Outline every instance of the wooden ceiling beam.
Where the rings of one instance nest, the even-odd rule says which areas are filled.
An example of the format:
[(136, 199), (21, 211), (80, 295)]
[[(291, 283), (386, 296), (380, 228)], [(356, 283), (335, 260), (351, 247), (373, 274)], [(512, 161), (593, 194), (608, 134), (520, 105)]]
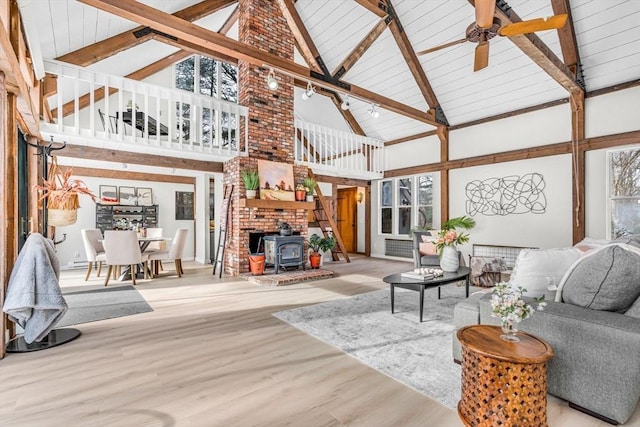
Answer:
[(279, 7), (295, 39), (301, 54), (309, 66), (317, 72), (326, 73), (326, 68), (322, 60), (319, 52), (313, 40), (307, 30), (302, 20), (295, 7), (293, 0), (276, 0)]
[(387, 4), (386, 0), (354, 0), (359, 4), (378, 16), (384, 18), (389, 14), (386, 10), (386, 6)]
[(563, 56), (564, 62), (575, 77), (581, 84), (584, 88), (584, 80), (582, 74), (580, 57), (569, 0), (552, 0), (551, 2), (554, 14), (567, 14), (568, 16), (566, 24), (557, 30)]
[[(146, 26), (140, 26), (133, 29), (92, 44), (79, 49), (56, 58), (58, 60), (79, 66), (86, 67), (130, 48), (152, 39), (154, 32), (147, 32), (143, 34), (138, 33), (145, 31)], [(190, 22), (200, 19), (218, 11), (231, 4), (237, 2), (237, 0), (205, 0), (201, 2), (174, 13), (173, 16), (183, 19)]]
[[(385, 171), (384, 178), (414, 175), (424, 173), (486, 165), (494, 165), (500, 163), (559, 155), (572, 154), (572, 145), (571, 141), (498, 153), (448, 161)], [(589, 138), (580, 141), (580, 150), (585, 151), (597, 150), (621, 146), (634, 145), (640, 143), (640, 131), (631, 131), (618, 134)]]
[[(575, 77), (569, 69), (537, 35), (530, 33), (516, 36), (510, 36), (509, 39), (524, 53), (530, 58), (557, 82), (570, 93), (583, 92), (584, 88), (578, 83)], [(522, 21), (512, 8), (505, 11), (501, 7), (501, 2), (496, 3), (495, 14), (501, 21), (503, 26)], [(475, 6), (475, 0), (468, 0), (471, 4)]]
[(221, 34), (226, 35), (234, 25), (238, 22), (239, 16), (239, 7), (236, 6), (236, 7), (232, 13), (227, 19), (220, 29), (219, 32)]
[(186, 176), (160, 174), (141, 172), (136, 172), (120, 170), (80, 167), (73, 166), (73, 176), (105, 178), (108, 179), (119, 179), (140, 181), (163, 182), (186, 184), (195, 184), (195, 178)]
[(354, 97), (378, 104), (382, 108), (419, 121), (437, 126), (437, 122), (433, 116), (414, 108), (368, 90), (345, 82), (337, 81), (322, 76), (308, 68), (232, 39), (206, 29), (138, 2), (123, 2), (116, 0), (78, 0), (84, 3), (140, 24), (150, 26), (158, 30), (178, 38), (200, 46), (203, 52), (208, 49), (243, 60), (258, 66), (271, 67), (289, 75), (313, 82), (319, 86), (346, 93)]
[(120, 150), (106, 149), (90, 146), (67, 144), (63, 149), (57, 152), (58, 156), (63, 157), (98, 160), (103, 161), (141, 165), (163, 167), (190, 170), (212, 172), (223, 172), (223, 162), (213, 162), (175, 157), (164, 156), (142, 153), (133, 153)]
[[(417, 57), (408, 37), (390, 1), (388, 4), (390, 16), (393, 18), (389, 25), (389, 28), (412, 74), (430, 109), (435, 109), (441, 106)], [(443, 124), (448, 125), (446, 118)], [(445, 115), (440, 111), (443, 116)]]
[(385, 18), (380, 20), (374, 27), (349, 54), (335, 69), (332, 74), (335, 79), (340, 78), (350, 70), (353, 66), (364, 54), (384, 31), (388, 27), (389, 19)]

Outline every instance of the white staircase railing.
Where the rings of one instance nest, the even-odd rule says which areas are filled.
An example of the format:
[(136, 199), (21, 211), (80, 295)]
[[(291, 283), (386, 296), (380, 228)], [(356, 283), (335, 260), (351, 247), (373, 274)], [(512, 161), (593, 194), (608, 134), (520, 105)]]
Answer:
[(206, 96), (150, 84), (126, 78), (93, 71), (57, 61), (47, 60), (45, 64), (46, 72), (57, 76), (57, 93), (47, 100), (55, 123), (41, 123), (42, 134), (61, 134), (67, 139), (75, 137), (80, 140), (89, 138), (104, 139), (137, 147), (132, 151), (139, 151), (150, 148), (188, 152), (205, 153), (228, 158), (248, 153), (248, 108)]
[(320, 170), (349, 177), (360, 177), (370, 179), (382, 178), (384, 170), (384, 145), (383, 141), (310, 123), (297, 119), (295, 119), (295, 163), (306, 165), (314, 170)]

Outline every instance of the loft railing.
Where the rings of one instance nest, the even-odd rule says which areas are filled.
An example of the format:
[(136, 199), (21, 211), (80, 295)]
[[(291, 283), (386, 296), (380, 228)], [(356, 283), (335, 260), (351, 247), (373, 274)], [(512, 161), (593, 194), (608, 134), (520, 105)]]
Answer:
[(205, 153), (227, 158), (248, 153), (247, 140), (248, 108), (213, 98), (180, 90), (171, 89), (126, 78), (88, 70), (61, 62), (48, 60), (44, 62), (46, 72), (57, 76), (57, 93), (48, 100), (54, 123), (41, 123), (42, 134), (61, 134), (68, 140), (76, 137), (87, 145), (87, 138), (103, 139), (137, 147), (133, 151), (140, 151), (149, 148)]
[(384, 145), (383, 141), (310, 123), (297, 119), (295, 119), (295, 159), (297, 164), (305, 164), (313, 169), (350, 177), (360, 177), (370, 179), (382, 178), (384, 163)]

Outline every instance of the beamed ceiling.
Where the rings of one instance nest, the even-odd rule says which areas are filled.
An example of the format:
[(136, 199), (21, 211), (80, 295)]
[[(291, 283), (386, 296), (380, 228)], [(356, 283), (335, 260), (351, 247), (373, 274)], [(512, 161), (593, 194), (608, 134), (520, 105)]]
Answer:
[[(296, 78), (296, 84), (304, 87), (308, 79), (325, 89), (318, 92), (328, 97), (302, 105), (299, 96), (302, 89), (296, 91), (296, 114), (309, 122), (322, 115), (323, 124), (342, 129), (346, 122), (357, 133), (389, 141), (431, 131), (440, 123), (456, 126), (481, 119), (568, 98), (571, 93), (588, 92), (640, 79), (640, 0), (522, 0), (498, 1), (496, 16), (502, 20), (514, 22), (568, 12), (570, 20), (563, 29), (510, 38), (498, 36), (490, 40), (489, 66), (473, 73), (475, 43), (467, 42), (418, 56), (416, 52), (463, 38), (467, 27), (475, 20), (473, 0), (276, 0), (296, 36), (296, 63), (289, 63), (264, 52), (243, 48), (237, 41), (237, 23), (236, 2), (227, 0), (150, 0), (125, 2), (113, 0), (39, 0), (33, 10), (42, 56), (46, 59), (57, 59), (113, 74), (143, 78), (156, 69), (148, 66), (181, 50), (212, 55), (232, 61), (246, 59), (258, 65), (269, 65)], [(135, 38), (132, 31), (146, 26), (178, 38), (176, 42), (151, 31)], [(376, 120), (367, 113), (371, 101), (380, 105), (382, 113)], [(345, 93), (350, 93), (351, 109), (345, 113), (338, 106)], [(194, 22), (198, 27), (189, 27), (185, 22)]]

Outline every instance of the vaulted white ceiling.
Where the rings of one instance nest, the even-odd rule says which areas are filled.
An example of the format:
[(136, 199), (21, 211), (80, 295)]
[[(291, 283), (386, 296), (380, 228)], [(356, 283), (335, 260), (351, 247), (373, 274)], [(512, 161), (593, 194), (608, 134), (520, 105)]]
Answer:
[[(475, 43), (468, 42), (417, 57), (450, 124), (455, 125), (568, 97), (568, 93), (506, 37), (498, 36), (490, 40), (489, 66), (478, 72), (472, 72)], [(577, 40), (587, 92), (640, 78), (640, 0), (570, 0)], [(38, 0), (35, 8), (39, 39), (43, 58), (52, 59), (138, 26), (134, 23), (72, 0)], [(295, 6), (329, 70), (333, 71), (372, 29), (382, 19), (353, 0), (298, 0)], [(386, 29), (366, 52), (344, 76), (344, 80), (425, 112), (428, 106), (390, 30)], [(464, 37), (466, 27), (474, 21), (474, 8), (467, 0), (428, 1), (408, 0), (391, 0), (414, 51), (419, 51)], [(368, 114), (369, 102), (351, 98), (351, 112), (368, 136), (389, 140), (400, 138), (433, 129), (430, 125), (384, 110), (376, 120)], [(157, 41), (149, 41), (94, 64), (91, 68), (112, 74), (125, 75), (175, 52), (176, 48)], [(523, 20), (553, 15), (551, 0), (509, 0), (509, 5)], [(231, 5), (194, 23), (218, 32), (236, 6)], [(144, 4), (171, 13), (195, 4), (199, 0), (141, 0)], [(562, 55), (557, 31), (537, 33), (543, 42), (562, 60)], [(312, 122), (322, 111), (310, 111), (296, 100), (296, 115)], [(336, 109), (332, 102), (317, 103), (317, 110)], [(333, 110), (328, 117), (336, 117), (336, 129), (345, 126)], [(234, 38), (237, 31), (232, 30), (227, 34)]]

